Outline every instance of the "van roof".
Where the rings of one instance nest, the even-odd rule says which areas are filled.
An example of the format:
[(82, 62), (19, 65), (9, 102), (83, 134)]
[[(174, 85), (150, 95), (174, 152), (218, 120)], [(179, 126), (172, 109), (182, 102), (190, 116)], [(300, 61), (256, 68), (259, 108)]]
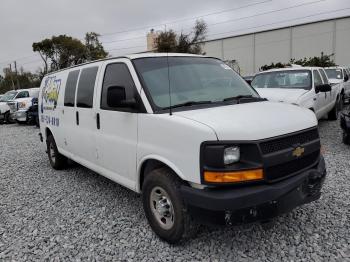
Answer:
[(132, 54), (123, 56), (111, 57), (106, 58), (98, 60), (91, 61), (84, 63), (76, 65), (66, 68), (49, 73), (45, 76), (50, 75), (59, 72), (86, 65), (104, 61), (122, 58), (124, 58), (132, 60), (142, 58), (161, 57), (171, 56), (172, 57), (210, 57), (208, 56), (198, 55), (194, 54), (180, 53), (141, 53), (137, 54)]

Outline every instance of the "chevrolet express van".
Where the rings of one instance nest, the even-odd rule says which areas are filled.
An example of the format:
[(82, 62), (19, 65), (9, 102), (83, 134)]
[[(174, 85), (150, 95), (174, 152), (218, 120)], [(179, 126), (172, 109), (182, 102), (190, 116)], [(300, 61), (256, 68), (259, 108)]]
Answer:
[(238, 222), (265, 221), (301, 205), (318, 199), (326, 173), (325, 163), (320, 150), (320, 141), (315, 114), (309, 110), (298, 106), (267, 101), (259, 96), (246, 82), (221, 60), (209, 57), (180, 54), (139, 54), (122, 57), (106, 59), (73, 67), (52, 73), (43, 78), (39, 98), (40, 135), (45, 144), (51, 166), (55, 169), (65, 168), (67, 159), (71, 159), (92, 170), (142, 195), (144, 211), (151, 227), (159, 237), (171, 243), (190, 237), (198, 223), (232, 224)]

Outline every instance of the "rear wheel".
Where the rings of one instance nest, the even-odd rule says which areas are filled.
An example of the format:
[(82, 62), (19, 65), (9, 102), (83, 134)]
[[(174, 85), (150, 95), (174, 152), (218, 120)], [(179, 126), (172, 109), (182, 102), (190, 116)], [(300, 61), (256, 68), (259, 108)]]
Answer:
[(187, 212), (186, 207), (179, 190), (181, 185), (181, 180), (167, 168), (162, 168), (151, 171), (146, 177), (142, 189), (142, 194), (144, 211), (150, 225), (154, 232), (162, 239), (173, 244), (179, 242), (181, 239), (193, 236), (197, 231), (197, 226)]
[(66, 167), (67, 163), (67, 158), (61, 154), (60, 154), (58, 150), (54, 139), (52, 135), (49, 135), (47, 139), (47, 151), (50, 163), (53, 168), (57, 170), (60, 170)]
[(5, 113), (4, 118), (6, 122), (6, 123), (11, 124), (15, 122), (12, 118), (10, 114), (10, 112), (6, 112), (8, 113)]

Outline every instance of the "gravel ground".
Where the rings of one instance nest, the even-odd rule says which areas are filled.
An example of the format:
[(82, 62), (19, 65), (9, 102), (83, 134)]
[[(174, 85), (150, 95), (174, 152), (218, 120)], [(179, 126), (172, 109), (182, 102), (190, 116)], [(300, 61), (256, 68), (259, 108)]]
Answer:
[(168, 261), (330, 261), (350, 261), (350, 148), (341, 143), (341, 132), (338, 122), (320, 121), (320, 131), (328, 169), (328, 175), (321, 200), (306, 205), (276, 219), (275, 226), (268, 230), (264, 229), (258, 224), (226, 228), (213, 228), (203, 227), (196, 238), (176, 246), (172, 246), (159, 240), (153, 233), (148, 225), (142, 209), (141, 200), (138, 195), (78, 165), (63, 171), (54, 171), (49, 165), (48, 159), (39, 143), (38, 128), (14, 125), (0, 125), (0, 261), (20, 261), (43, 260), (63, 261), (82, 260), (103, 261), (107, 260)]

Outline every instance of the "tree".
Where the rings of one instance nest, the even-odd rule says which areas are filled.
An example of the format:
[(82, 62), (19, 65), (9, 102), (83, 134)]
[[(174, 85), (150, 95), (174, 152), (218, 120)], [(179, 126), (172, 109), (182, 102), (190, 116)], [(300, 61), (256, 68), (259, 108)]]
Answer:
[(193, 29), (193, 32), (186, 34), (182, 32), (179, 36), (172, 30), (160, 32), (158, 36), (155, 41), (156, 41), (156, 46), (157, 52), (172, 52), (185, 53), (200, 54), (204, 54), (202, 48), (203, 42), (206, 38), (207, 28), (207, 24), (202, 20), (197, 20)]
[(297, 59), (292, 59), (290, 60), (290, 64), (297, 64), (302, 66), (306, 66), (325, 67), (336, 66), (333, 59), (331, 58), (335, 55), (334, 54), (326, 55), (322, 52), (320, 57), (314, 56), (316, 57), (312, 57), (296, 60)]
[(326, 55), (325, 56), (323, 52), (321, 52), (321, 56), (318, 57), (318, 56), (306, 58), (306, 57), (302, 59), (296, 60), (295, 58), (291, 59), (289, 63), (283, 63), (279, 62), (275, 64), (276, 63), (272, 63), (269, 65), (265, 65), (261, 67), (260, 67), (259, 71), (264, 71), (275, 68), (283, 68), (291, 66), (293, 64), (295, 64), (306, 67), (310, 66), (319, 67), (324, 67), (337, 66), (332, 58), (335, 54)]
[(98, 38), (100, 35), (96, 33), (92, 32), (88, 33), (86, 33), (85, 37), (86, 55), (86, 59), (87, 61), (91, 61), (95, 60), (102, 59), (108, 56), (108, 54), (104, 49), (101, 43)]
[(1, 80), (0, 81), (0, 94), (5, 93), (5, 92), (13, 89), (14, 88), (19, 88), (15, 85), (18, 83), (21, 88), (27, 88), (38, 87), (40, 84), (41, 80), (39, 76), (30, 72), (25, 72), (22, 67), (19, 71), (17, 75), (9, 69), (11, 68), (5, 68), (4, 71), (4, 77), (0, 76)]
[(104, 49), (102, 45), (98, 40), (99, 34), (92, 32), (86, 34), (85, 39), (85, 44), (79, 40), (69, 36), (65, 35), (54, 36), (50, 39), (45, 39), (40, 42), (32, 43), (33, 51), (39, 53), (44, 63), (44, 69), (43, 71), (44, 75), (50, 71), (58, 70), (89, 61), (103, 58), (107, 56), (108, 54)]

